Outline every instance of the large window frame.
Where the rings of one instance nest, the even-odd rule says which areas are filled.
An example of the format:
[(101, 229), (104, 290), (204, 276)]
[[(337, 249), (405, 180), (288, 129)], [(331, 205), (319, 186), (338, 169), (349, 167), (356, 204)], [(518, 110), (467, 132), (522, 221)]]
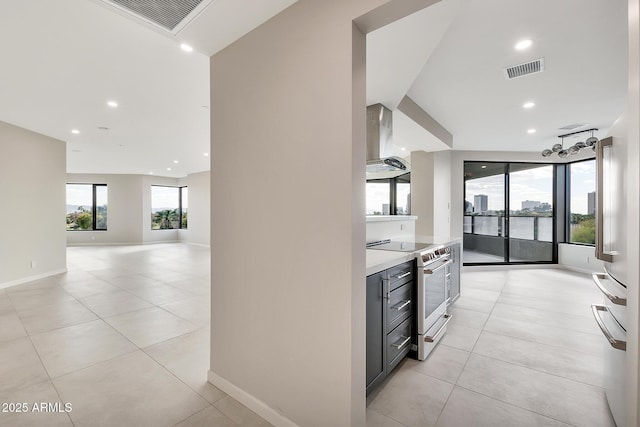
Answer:
[[(98, 198), (98, 188), (104, 188), (106, 192), (108, 199), (108, 191), (107, 184), (83, 183), (76, 183), (70, 182), (65, 185), (84, 186), (91, 186), (92, 196), (92, 207), (91, 209), (92, 225), (90, 229), (87, 228), (81, 229), (80, 228), (74, 229), (67, 228), (66, 231), (108, 231), (108, 203), (107, 201), (105, 212), (107, 218), (104, 222), (104, 228), (98, 228), (98, 208), (97, 204)], [(65, 215), (68, 217), (70, 214)]]
[[(580, 246), (595, 247), (595, 243), (575, 242), (571, 240), (571, 193), (571, 169), (572, 165), (588, 162), (595, 162), (595, 158), (588, 158), (566, 163), (565, 166), (565, 197), (564, 201), (566, 208), (564, 219), (565, 222), (564, 239), (563, 243)], [(594, 180), (595, 178), (595, 170), (594, 172)], [(597, 200), (597, 193), (596, 198)]]
[[(463, 262), (465, 266), (488, 265), (493, 265), (556, 264), (558, 259), (558, 223), (559, 219), (558, 212), (558, 204), (559, 200), (557, 188), (558, 174), (557, 164), (545, 162), (501, 161), (465, 160), (462, 164), (473, 163), (489, 165), (492, 164), (504, 164), (504, 196), (503, 204), (504, 208), (503, 215), (504, 226), (498, 225), (501, 233), (497, 236), (504, 240), (504, 245), (503, 254), (505, 261), (491, 262)], [(550, 260), (520, 261), (511, 260), (511, 255), (509, 222), (512, 217), (517, 218), (517, 215), (511, 215), (510, 210), (510, 191), (511, 183), (510, 176), (513, 171), (511, 171), (511, 165), (533, 165), (533, 163), (541, 167), (552, 166), (553, 170), (553, 174), (552, 181), (553, 185), (552, 192), (552, 199), (553, 207), (551, 217), (553, 222), (552, 227), (551, 255)], [(462, 199), (463, 213), (463, 230), (465, 226), (464, 216), (467, 217), (466, 206), (467, 194), (466, 179), (463, 179)], [(534, 239), (537, 239), (537, 231), (534, 225)], [(471, 234), (475, 234), (472, 220), (471, 227)], [(497, 218), (501, 218), (498, 214)]]
[(398, 184), (402, 184), (411, 183), (411, 174), (412, 173), (408, 172), (391, 178), (373, 179), (367, 180), (366, 183), (388, 183), (390, 191), (389, 192), (389, 215), (396, 216), (411, 216), (411, 208), (410, 204), (409, 204), (407, 213), (398, 214), (397, 189)]
[[(183, 206), (183, 202), (184, 190), (188, 191), (188, 186), (181, 186), (159, 185), (150, 185), (151, 204), (151, 208), (153, 209), (153, 187), (175, 188), (177, 191), (178, 203), (178, 207), (174, 209), (177, 214), (177, 221), (178, 227), (166, 228), (153, 228), (154, 220), (153, 222), (154, 211), (152, 209), (151, 215), (151, 222), (150, 226), (152, 231), (188, 229), (188, 222), (187, 220), (188, 216), (187, 214), (188, 206)], [(188, 201), (188, 194), (187, 199)]]

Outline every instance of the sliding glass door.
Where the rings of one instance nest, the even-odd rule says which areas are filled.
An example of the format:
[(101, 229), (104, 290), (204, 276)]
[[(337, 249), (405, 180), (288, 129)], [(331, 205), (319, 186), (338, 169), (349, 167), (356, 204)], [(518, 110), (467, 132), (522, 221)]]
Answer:
[(465, 162), (465, 202), (463, 243), (465, 264), (497, 264), (553, 262), (555, 258), (554, 231), (555, 227), (554, 208), (554, 165), (529, 163)]

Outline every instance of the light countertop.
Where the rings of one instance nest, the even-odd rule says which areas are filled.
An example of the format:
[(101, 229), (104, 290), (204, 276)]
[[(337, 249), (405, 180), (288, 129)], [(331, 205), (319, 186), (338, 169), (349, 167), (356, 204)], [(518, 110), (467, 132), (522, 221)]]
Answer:
[(414, 221), (418, 219), (418, 216), (402, 215), (366, 215), (366, 222), (375, 222), (398, 221), (406, 221), (410, 220)]
[[(416, 252), (405, 252), (381, 250), (366, 249), (366, 275), (368, 276), (413, 259), (416, 255)], [(434, 248), (445, 245), (457, 243), (461, 243), (462, 239), (448, 236), (430, 236), (418, 235), (412, 240), (418, 243), (432, 244)]]

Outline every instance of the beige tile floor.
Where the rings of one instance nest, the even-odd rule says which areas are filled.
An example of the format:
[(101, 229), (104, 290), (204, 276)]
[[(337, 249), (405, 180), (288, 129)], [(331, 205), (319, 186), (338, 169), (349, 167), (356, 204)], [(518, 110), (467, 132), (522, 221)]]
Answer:
[(0, 413), (0, 426), (255, 426), (269, 426), (267, 422), (206, 381), (209, 359), (209, 277), (210, 251), (205, 248), (180, 244), (161, 244), (144, 246), (104, 247), (68, 247), (68, 273), (6, 289), (0, 292), (0, 402), (27, 402), (30, 410), (35, 402), (72, 403), (72, 411), (68, 413)]
[(588, 276), (557, 269), (543, 269), (492, 270), (466, 271), (462, 273), (462, 295), (452, 309), (453, 317), (445, 337), (426, 361), (405, 360), (383, 386), (368, 398), (367, 423), (368, 427), (391, 426), (481, 427), (570, 426), (614, 427), (602, 389), (603, 346), (605, 341), (597, 327), (590, 311), (590, 304), (603, 299)]
[[(2, 290), (0, 294), (0, 402), (72, 402), (71, 413), (0, 413), (0, 426), (269, 426), (264, 420), (206, 381), (209, 358), (209, 249), (176, 243), (142, 246), (108, 247), (73, 247), (68, 249), (68, 273)], [(377, 392), (368, 398), (367, 426), (613, 426), (602, 392), (602, 338), (590, 314), (589, 304), (601, 298), (586, 276), (553, 269), (463, 272), (461, 298), (455, 303), (453, 320), (445, 338), (425, 363), (407, 359)]]

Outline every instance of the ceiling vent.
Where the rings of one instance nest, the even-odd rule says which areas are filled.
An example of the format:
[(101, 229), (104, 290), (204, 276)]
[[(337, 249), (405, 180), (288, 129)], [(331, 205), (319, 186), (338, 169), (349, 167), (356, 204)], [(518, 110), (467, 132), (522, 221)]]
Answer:
[(585, 123), (575, 123), (573, 124), (569, 124), (559, 128), (559, 130), (572, 130), (585, 126), (589, 125)]
[(125, 15), (132, 16), (147, 23), (176, 35), (191, 21), (215, 0), (101, 0), (105, 3), (116, 8)]
[(527, 75), (539, 73), (544, 71), (544, 57), (536, 60), (522, 64), (517, 65), (505, 68), (504, 71), (505, 77), (508, 79), (512, 79), (520, 77)]

